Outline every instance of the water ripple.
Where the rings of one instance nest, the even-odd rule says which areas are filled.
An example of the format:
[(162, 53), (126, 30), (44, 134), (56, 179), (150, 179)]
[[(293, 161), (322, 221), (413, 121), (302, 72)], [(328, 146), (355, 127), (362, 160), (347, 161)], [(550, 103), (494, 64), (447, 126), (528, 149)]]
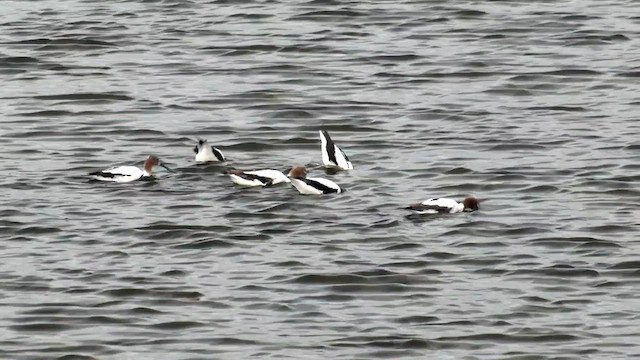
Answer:
[[(313, 0), (297, 3), (224, 0), (209, 1), (71, 2), (12, 2), (2, 5), (0, 71), (3, 76), (0, 165), (3, 170), (0, 215), (0, 296), (4, 334), (0, 342), (0, 358), (78, 360), (112, 358), (330, 358), (334, 359), (411, 358), (510, 359), (626, 359), (640, 352), (634, 335), (637, 322), (639, 183), (637, 104), (638, 15), (633, 2), (620, 0), (575, 2), (508, 1), (464, 3), (424, 1), (368, 2)], [(288, 185), (246, 189), (234, 186), (224, 172), (227, 168), (284, 170), (298, 164), (313, 168), (310, 175), (332, 179), (347, 191), (327, 197), (303, 197)], [(85, 174), (114, 165), (140, 165), (149, 154), (156, 154), (176, 172), (158, 172), (155, 180), (129, 184), (91, 182)], [(433, 197), (463, 198), (470, 195), (480, 197), (480, 212), (431, 217), (406, 212), (405, 205)], [(326, 129), (356, 165), (350, 172), (316, 170), (321, 161), (318, 130)], [(228, 156), (225, 164), (194, 164), (192, 150), (198, 138), (205, 138)]]

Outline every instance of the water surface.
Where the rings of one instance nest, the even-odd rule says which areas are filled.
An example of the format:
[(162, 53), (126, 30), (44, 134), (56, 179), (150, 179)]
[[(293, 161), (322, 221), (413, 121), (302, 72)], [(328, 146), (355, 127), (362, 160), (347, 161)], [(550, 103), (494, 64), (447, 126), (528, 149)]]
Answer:
[[(0, 213), (0, 357), (4, 359), (425, 359), (628, 359), (640, 356), (638, 329), (640, 126), (638, 121), (640, 60), (640, 19), (635, 1), (334, 1), (69, 1), (5, 1), (0, 4), (0, 167), (2, 171)], [(348, 191), (336, 196), (304, 197), (288, 186), (259, 189), (235, 188), (222, 172), (228, 167), (281, 169), (320, 161), (318, 129), (326, 129), (351, 158), (356, 170), (334, 174), (312, 173), (335, 181)], [(129, 184), (91, 183), (85, 174), (117, 164), (139, 164), (153, 152), (177, 172), (159, 172), (155, 180)], [(412, 217), (402, 206), (432, 197), (462, 198), (468, 194), (481, 198), (480, 212), (434, 217)], [(231, 159), (226, 165), (194, 165), (192, 149), (198, 137), (207, 138)]]

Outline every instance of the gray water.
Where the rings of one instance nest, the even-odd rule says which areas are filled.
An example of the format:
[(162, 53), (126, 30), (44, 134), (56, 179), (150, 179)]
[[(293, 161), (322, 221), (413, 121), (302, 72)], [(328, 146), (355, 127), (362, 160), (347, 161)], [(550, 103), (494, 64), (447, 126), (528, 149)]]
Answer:
[[(0, 2), (0, 170), (0, 359), (519, 359), (628, 359), (640, 357), (640, 257), (640, 123), (640, 11), (636, 1), (304, 1), (4, 1)], [(334, 180), (347, 190), (344, 194), (304, 197), (288, 186), (245, 189), (233, 186), (224, 169), (286, 168), (320, 161), (319, 129), (326, 129), (354, 162), (355, 170), (336, 174), (311, 173)], [(177, 172), (158, 172), (155, 181), (120, 184), (90, 182), (87, 173), (116, 165), (139, 165), (152, 152)], [(432, 197), (461, 198), (469, 194), (481, 198), (480, 212), (433, 217), (413, 216), (402, 207)], [(198, 137), (206, 138), (231, 160), (225, 165), (195, 165), (192, 150)]]

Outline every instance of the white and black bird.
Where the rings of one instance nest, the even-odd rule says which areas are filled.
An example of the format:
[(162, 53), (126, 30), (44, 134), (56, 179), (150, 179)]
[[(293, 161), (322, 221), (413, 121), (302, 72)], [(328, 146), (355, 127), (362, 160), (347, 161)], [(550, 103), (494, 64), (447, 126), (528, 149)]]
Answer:
[(213, 162), (222, 162), (226, 161), (226, 160), (222, 152), (217, 148), (209, 145), (207, 141), (203, 139), (199, 139), (197, 144), (194, 148), (195, 156), (195, 161), (200, 163)]
[(474, 211), (479, 209), (479, 200), (474, 197), (467, 197), (460, 203), (453, 199), (447, 198), (432, 198), (419, 203), (412, 204), (405, 208), (420, 214), (429, 214), (452, 213)]
[(300, 165), (291, 169), (288, 174), (292, 184), (302, 195), (317, 195), (335, 193), (340, 193), (343, 191), (338, 184), (330, 180), (322, 178), (310, 178), (306, 177), (307, 173), (306, 169)]
[(229, 175), (232, 181), (236, 184), (242, 186), (269, 186), (281, 183), (286, 183), (290, 182), (289, 178), (281, 172), (277, 170), (268, 169), (262, 170), (245, 171), (233, 169), (231, 169), (224, 172)]
[(321, 144), (322, 160), (323, 164), (328, 167), (337, 168), (344, 170), (349, 170), (353, 169), (353, 165), (347, 156), (332, 140), (329, 135), (327, 131), (321, 129), (319, 132), (321, 140)]
[(94, 179), (102, 181), (116, 182), (123, 183), (135, 181), (144, 178), (152, 177), (154, 167), (160, 166), (172, 172), (172, 170), (163, 165), (157, 157), (151, 154), (145, 161), (142, 169), (135, 166), (125, 166), (113, 167), (105, 170), (89, 173)]

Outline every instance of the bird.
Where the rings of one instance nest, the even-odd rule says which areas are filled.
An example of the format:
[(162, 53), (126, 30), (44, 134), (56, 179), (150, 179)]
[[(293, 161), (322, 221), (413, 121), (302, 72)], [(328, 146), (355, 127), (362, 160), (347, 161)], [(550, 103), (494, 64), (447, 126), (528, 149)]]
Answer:
[(142, 169), (135, 166), (124, 166), (114, 167), (107, 169), (90, 173), (89, 175), (92, 176), (96, 180), (123, 183), (130, 182), (144, 178), (152, 177), (153, 171), (153, 167), (160, 166), (171, 172), (173, 171), (160, 162), (159, 158), (150, 154), (145, 161)]
[(323, 164), (327, 167), (334, 168), (338, 168), (344, 170), (349, 170), (353, 169), (353, 165), (347, 156), (332, 140), (326, 130), (320, 130), (319, 132), (321, 140), (321, 144), (322, 160)]
[(432, 198), (419, 203), (412, 204), (406, 208), (420, 214), (428, 214), (451, 213), (465, 212), (474, 211), (479, 209), (479, 200), (474, 197), (468, 197), (459, 203), (456, 200), (448, 198)]
[(277, 170), (268, 169), (260, 170), (246, 171), (234, 169), (229, 169), (224, 172), (229, 175), (232, 181), (236, 184), (242, 186), (269, 186), (285, 182), (288, 183), (290, 182), (289, 178), (281, 172)]
[(199, 139), (197, 144), (193, 149), (196, 154), (195, 157), (195, 161), (200, 163), (211, 162), (222, 162), (227, 161), (223, 154), (219, 149), (208, 144), (207, 140), (203, 139)]
[(301, 166), (296, 166), (291, 169), (288, 174), (292, 184), (302, 195), (316, 195), (334, 193), (340, 193), (343, 191), (338, 184), (330, 180), (322, 178), (306, 178), (307, 170)]

